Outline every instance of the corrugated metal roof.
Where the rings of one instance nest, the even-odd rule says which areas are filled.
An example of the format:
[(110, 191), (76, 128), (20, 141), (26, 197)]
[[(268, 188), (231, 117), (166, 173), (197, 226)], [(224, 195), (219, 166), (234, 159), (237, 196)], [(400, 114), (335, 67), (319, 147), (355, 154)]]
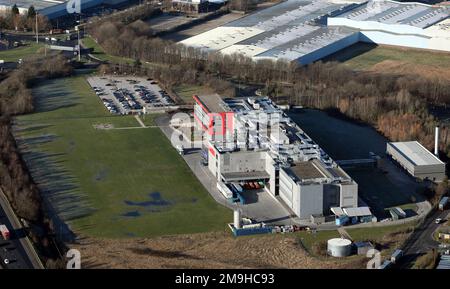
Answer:
[(432, 6), (419, 3), (404, 3), (389, 1), (369, 1), (357, 8), (338, 16), (345, 18), (358, 21), (375, 21), (387, 24), (404, 24), (420, 28), (424, 28), (434, 24), (450, 16), (450, 7), (444, 7)]
[(342, 208), (338, 207), (331, 207), (330, 209), (333, 213), (335, 215), (339, 217), (340, 216), (341, 216), (345, 215), (344, 210), (343, 212)]
[(368, 216), (372, 215), (372, 214), (369, 207), (358, 207), (356, 208), (343, 208), (343, 210), (347, 216), (351, 217)]
[(445, 164), (440, 160), (433, 154), (425, 148), (417, 141), (410, 141), (408, 142), (390, 142), (389, 144), (401, 154), (408, 159), (415, 165), (430, 165)]

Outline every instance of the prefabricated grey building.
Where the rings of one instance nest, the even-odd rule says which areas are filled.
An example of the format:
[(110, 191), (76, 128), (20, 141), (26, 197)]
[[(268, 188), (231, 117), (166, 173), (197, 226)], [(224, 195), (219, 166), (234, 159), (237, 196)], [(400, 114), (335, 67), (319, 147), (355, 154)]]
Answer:
[(391, 156), (396, 161), (410, 174), (415, 177), (422, 180), (430, 180), (436, 182), (441, 182), (445, 177), (445, 163), (443, 162), (418, 142), (416, 141), (409, 141), (407, 142), (391, 142), (387, 143), (387, 154)]

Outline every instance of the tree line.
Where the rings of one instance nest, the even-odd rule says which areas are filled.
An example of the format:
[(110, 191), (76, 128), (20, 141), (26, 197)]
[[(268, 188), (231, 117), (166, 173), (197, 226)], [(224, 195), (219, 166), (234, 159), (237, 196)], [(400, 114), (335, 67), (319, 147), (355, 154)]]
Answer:
[(37, 13), (34, 6), (30, 6), (26, 14), (20, 14), (19, 9), (15, 3), (10, 10), (7, 10), (0, 14), (0, 31), (4, 29), (11, 30), (29, 30), (36, 31), (36, 18), (37, 16), (38, 28), (39, 31), (49, 31), (51, 28), (51, 24), (47, 17), (43, 15)]
[[(318, 62), (305, 66), (301, 66), (294, 62), (264, 60), (256, 61), (242, 55), (223, 55), (219, 53), (208, 53), (194, 48), (148, 36), (145, 23), (138, 21), (127, 25), (120, 22), (107, 21), (90, 27), (89, 32), (98, 42), (106, 52), (113, 55), (135, 59), (140, 63), (147, 62), (158, 64), (146, 69), (146, 73), (159, 74), (159, 79), (170, 86), (183, 83), (209, 85), (216, 80), (229, 88), (232, 82), (263, 85), (267, 94), (275, 99), (279, 95), (283, 95), (289, 103), (320, 109), (334, 109), (346, 116), (372, 125), (388, 138), (394, 141), (417, 139), (430, 149), (433, 144), (433, 131), (437, 121), (429, 112), (427, 107), (429, 103), (444, 105), (450, 103), (450, 82), (439, 79), (435, 79), (354, 71), (344, 65), (334, 62)], [(450, 153), (450, 141), (447, 137), (448, 129), (444, 127), (440, 150)]]

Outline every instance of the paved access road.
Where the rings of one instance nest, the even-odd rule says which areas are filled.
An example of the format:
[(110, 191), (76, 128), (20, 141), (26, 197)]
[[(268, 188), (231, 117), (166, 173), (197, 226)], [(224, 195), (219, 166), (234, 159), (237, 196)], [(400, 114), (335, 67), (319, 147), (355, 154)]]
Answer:
[[(6, 200), (4, 194), (0, 190), (0, 223), (6, 225), (11, 233), (11, 239), (7, 241), (0, 236), (0, 263), (2, 268), (13, 269), (32, 269), (43, 268), (29, 240), (25, 237), (25, 232), (22, 226), (15, 216)], [(4, 263), (5, 258), (9, 260), (9, 264)]]
[(416, 259), (421, 255), (426, 253), (433, 249), (438, 249), (439, 242), (433, 239), (433, 234), (437, 229), (441, 225), (434, 223), (437, 218), (445, 219), (448, 213), (448, 210), (444, 211), (435, 211), (427, 218), (424, 221), (412, 234), (406, 243), (404, 247), (404, 256), (401, 267), (404, 268), (410, 268), (413, 264)]

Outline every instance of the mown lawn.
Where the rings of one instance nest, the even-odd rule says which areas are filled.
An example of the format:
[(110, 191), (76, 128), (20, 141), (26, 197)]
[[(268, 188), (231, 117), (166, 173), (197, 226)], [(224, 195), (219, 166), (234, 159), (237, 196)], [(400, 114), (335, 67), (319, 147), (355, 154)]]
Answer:
[[(68, 222), (76, 233), (97, 237), (148, 237), (161, 235), (225, 230), (227, 222), (231, 221), (231, 211), (217, 204), (199, 182), (159, 128), (116, 129), (104, 130), (94, 129), (93, 124), (112, 124), (116, 127), (138, 127), (139, 125), (133, 116), (111, 116), (99, 99), (91, 90), (83, 75), (74, 77), (49, 81), (34, 90), (37, 113), (17, 117), (18, 129), (16, 133), (20, 146), (26, 150), (24, 155), (33, 175), (56, 209)], [(154, 116), (146, 118), (146, 124), (152, 124)]]
[(0, 51), (0, 60), (4, 60), (6, 62), (16, 62), (20, 59), (23, 59), (34, 54), (36, 54), (39, 49), (43, 47), (43, 44), (40, 43), (38, 44), (34, 42), (31, 42), (16, 48), (5, 50)]
[(357, 43), (326, 58), (325, 61), (329, 61), (332, 60), (342, 62), (354, 69), (359, 70), (365, 70), (371, 68), (372, 66), (385, 60), (389, 60), (400, 61), (412, 64), (427, 65), (431, 65), (444, 68), (450, 68), (450, 54), (398, 47), (382, 46), (378, 46), (373, 44)]
[(194, 102), (193, 97), (193, 95), (198, 94), (200, 94), (205, 91), (205, 88), (201, 86), (193, 85), (180, 85), (173, 88), (174, 92), (186, 103), (189, 104)]

